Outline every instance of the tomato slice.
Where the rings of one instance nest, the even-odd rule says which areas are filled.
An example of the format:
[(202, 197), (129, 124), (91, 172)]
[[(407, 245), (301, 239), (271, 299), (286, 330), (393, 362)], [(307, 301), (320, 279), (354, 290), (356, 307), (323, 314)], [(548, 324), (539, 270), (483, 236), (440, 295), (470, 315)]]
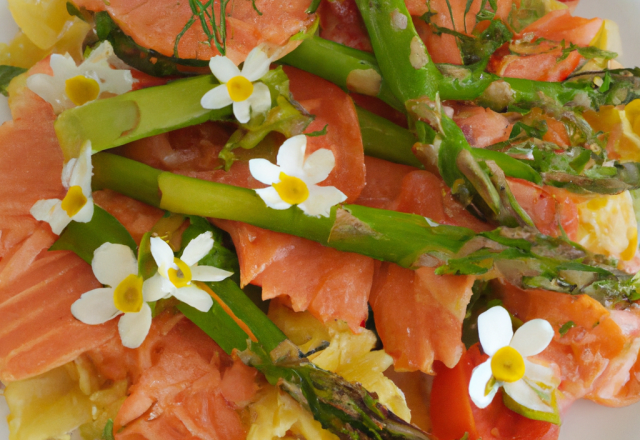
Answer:
[(504, 405), (502, 398), (502, 391), (498, 392), (490, 405), (483, 409), (478, 408), (470, 399), (468, 391), (468, 385), (474, 368), (487, 360), (488, 356), (482, 353), (478, 343), (469, 349), (454, 368), (450, 369), (441, 364), (435, 364), (436, 375), (433, 382), (430, 403), (433, 432), (439, 440), (459, 440), (465, 433), (469, 433), (469, 440), (497, 440), (501, 439), (528, 440), (557, 440), (559, 433), (559, 426), (547, 422), (529, 419), (510, 410)]

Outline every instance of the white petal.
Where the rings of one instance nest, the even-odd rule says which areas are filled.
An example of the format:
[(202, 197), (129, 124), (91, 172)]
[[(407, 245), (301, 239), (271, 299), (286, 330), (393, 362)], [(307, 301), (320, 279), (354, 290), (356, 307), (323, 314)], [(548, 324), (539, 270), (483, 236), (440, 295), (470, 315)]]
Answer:
[(115, 307), (113, 297), (114, 293), (114, 289), (110, 288), (98, 288), (85, 293), (76, 301), (71, 305), (71, 312), (75, 318), (86, 324), (95, 325), (101, 324), (110, 320), (122, 313)]
[(273, 164), (265, 159), (250, 159), (249, 162), (249, 167), (251, 175), (257, 180), (264, 184), (269, 185), (279, 182), (279, 177), (281, 170), (278, 166)]
[(82, 223), (86, 223), (92, 220), (94, 209), (94, 205), (92, 197), (88, 197), (87, 201), (83, 207), (71, 218), (74, 221)]
[(64, 79), (58, 79), (48, 75), (42, 74), (35, 74), (27, 78), (27, 87), (47, 102), (52, 105), (55, 113), (58, 114), (66, 109), (75, 106), (66, 96), (64, 89)]
[(234, 274), (233, 273), (222, 269), (210, 266), (195, 266), (191, 267), (192, 277), (193, 281), (214, 282), (221, 281)]
[(259, 189), (255, 190), (256, 192), (262, 199), (268, 207), (274, 209), (279, 210), (289, 209), (292, 205), (283, 201), (280, 196), (277, 192), (272, 186), (267, 188)]
[(312, 185), (314, 186), (309, 186), (309, 197), (304, 202), (299, 204), (298, 207), (304, 211), (308, 215), (318, 217), (320, 216), (329, 217), (330, 213), (332, 207), (346, 200), (346, 195), (333, 186), (323, 187)]
[(206, 109), (220, 109), (228, 106), (232, 104), (233, 102), (229, 94), (227, 86), (223, 84), (212, 89), (205, 94), (201, 99), (201, 106)]
[(233, 102), (233, 111), (235, 118), (241, 123), (245, 123), (249, 122), (250, 118), (250, 104), (248, 99), (246, 100), (237, 102)]
[(252, 49), (245, 59), (242, 70), (242, 75), (250, 81), (253, 82), (262, 78), (269, 70), (271, 61), (265, 52), (263, 51), (261, 46), (258, 46)]
[(55, 208), (61, 204), (61, 200), (57, 199), (48, 199), (44, 200), (39, 200), (31, 207), (30, 213), (36, 220), (49, 222), (51, 218), (54, 213)]
[(314, 152), (305, 160), (303, 169), (306, 177), (305, 180), (308, 184), (316, 184), (322, 182), (329, 176), (335, 165), (335, 158), (333, 152), (330, 150), (324, 148)]
[(553, 412), (553, 409), (543, 401), (533, 389), (522, 380), (510, 383), (505, 383), (503, 386), (506, 393), (515, 401), (522, 406), (536, 411), (549, 412)]
[(163, 298), (168, 298), (172, 296), (175, 292), (177, 288), (176, 287), (168, 278), (161, 277), (162, 279), (162, 283), (161, 287), (162, 289), (166, 294)]
[(91, 153), (92, 155), (91, 142), (87, 141), (82, 147), (78, 159), (73, 167), (69, 181), (69, 187), (74, 186), (80, 186), (85, 197), (89, 197), (92, 193), (91, 188), (92, 166)]
[(68, 54), (64, 55), (57, 54), (53, 54), (50, 58), (50, 66), (55, 77), (65, 80), (74, 76), (78, 73), (78, 69), (75, 62), (72, 57)]
[(509, 345), (517, 350), (524, 357), (533, 356), (543, 351), (549, 344), (553, 338), (554, 334), (554, 330), (548, 321), (541, 319), (535, 319), (527, 322), (518, 329)]
[(72, 174), (78, 160), (77, 158), (72, 158), (63, 166), (61, 179), (63, 186), (67, 189), (71, 187), (71, 182), (70, 184)]
[(508, 346), (513, 336), (512, 324), (509, 313), (503, 307), (497, 306), (489, 309), (478, 317), (478, 329), (480, 342), (484, 352), (491, 356), (501, 348)]
[(213, 74), (221, 83), (225, 83), (234, 77), (241, 75), (241, 73), (237, 66), (228, 58), (224, 56), (217, 55), (217, 56), (211, 58), (210, 61), (209, 66)]
[(254, 91), (248, 99), (253, 115), (258, 114), (266, 113), (271, 107), (272, 101), (271, 103), (270, 89), (264, 84), (260, 82), (254, 84)]
[(297, 135), (286, 140), (281, 146), (278, 152), (277, 159), (277, 163), (287, 175), (303, 178), (303, 169), (307, 139), (305, 135)]
[(150, 249), (153, 257), (158, 267), (158, 271), (162, 276), (167, 277), (167, 270), (174, 266), (174, 254), (172, 249), (165, 241), (158, 237), (151, 237), (150, 242)]
[(181, 301), (202, 312), (206, 312), (213, 306), (213, 300), (207, 292), (194, 286), (189, 286), (175, 290), (173, 296)]
[(527, 360), (525, 358), (525, 378), (530, 381), (536, 383), (543, 384), (548, 386), (554, 388), (559, 384), (559, 379), (555, 375), (553, 369)]
[(120, 319), (118, 325), (118, 329), (123, 346), (133, 349), (139, 347), (143, 342), (149, 332), (152, 321), (152, 313), (148, 304), (144, 303), (139, 313), (125, 313)]
[(186, 247), (180, 259), (189, 266), (192, 266), (196, 264), (212, 250), (214, 242), (211, 231), (207, 231), (199, 235), (190, 241)]
[(31, 215), (38, 221), (44, 221), (50, 224), (51, 229), (54, 234), (59, 235), (71, 221), (71, 219), (66, 212), (61, 207), (61, 201), (58, 199), (49, 199), (47, 200), (38, 200), (33, 206), (30, 211)]
[(116, 288), (121, 281), (131, 274), (137, 275), (138, 271), (138, 267), (137, 260), (132, 251), (128, 246), (120, 244), (104, 243), (94, 251), (94, 256), (92, 262), (92, 267), (94, 274), (100, 283), (111, 287)]
[(492, 376), (492, 372), (490, 363), (490, 359), (474, 368), (469, 385), (469, 394), (475, 405), (479, 408), (486, 408), (492, 401), (500, 386), (496, 383), (487, 395), (484, 394), (488, 383)]
[(165, 281), (169, 281), (164, 278), (158, 273), (150, 278), (144, 281), (142, 290), (143, 294), (143, 298), (145, 302), (153, 302), (165, 297), (168, 292), (165, 286)]

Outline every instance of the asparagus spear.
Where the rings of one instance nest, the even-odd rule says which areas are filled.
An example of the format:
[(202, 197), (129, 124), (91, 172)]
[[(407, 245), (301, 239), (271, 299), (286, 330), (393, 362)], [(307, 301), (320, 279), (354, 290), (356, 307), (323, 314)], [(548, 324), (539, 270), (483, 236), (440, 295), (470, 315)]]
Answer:
[(86, 140), (91, 140), (93, 152), (119, 146), (143, 138), (211, 120), (220, 120), (232, 116), (231, 107), (215, 110), (204, 109), (200, 103), (201, 97), (218, 83), (211, 74), (188, 79), (178, 80), (161, 87), (162, 92), (158, 92), (159, 87), (143, 89), (114, 97), (95, 101), (86, 105), (73, 108), (62, 113), (55, 122), (56, 133), (66, 160), (77, 157), (81, 147)]
[[(108, 188), (176, 213), (241, 221), (266, 229), (300, 236), (343, 251), (359, 253), (379, 260), (393, 262), (407, 268), (440, 266), (437, 273), (466, 274), (484, 274), (495, 268), (512, 282), (523, 287), (547, 285), (549, 289), (573, 293), (585, 292), (595, 282), (606, 281), (614, 284), (627, 280), (612, 268), (612, 262), (589, 253), (579, 246), (561, 239), (554, 239), (526, 229), (500, 228), (492, 232), (477, 234), (467, 228), (439, 225), (421, 216), (354, 205), (334, 206), (330, 217), (309, 217), (296, 207), (285, 210), (269, 209), (253, 190), (191, 178), (157, 170), (129, 159), (104, 153), (93, 156), (95, 189)], [(586, 277), (576, 277), (575, 273), (585, 273)], [(155, 191), (150, 183), (156, 180)]]
[(447, 185), (452, 188), (452, 193), (465, 205), (469, 205), (473, 199), (477, 207), (503, 224), (527, 224), (533, 226), (530, 219), (517, 215), (522, 212), (514, 198), (500, 198), (500, 188), (494, 185), (487, 170), (479, 165), (470, 152), (471, 148), (460, 128), (442, 111), (438, 90), (442, 75), (431, 59), (424, 44), (415, 29), (404, 2), (400, 0), (355, 0), (370, 36), (372, 45), (380, 66), (381, 71), (391, 90), (406, 105), (411, 121), (417, 120), (427, 122), (435, 131), (430, 140), (440, 173)]
[[(587, 72), (574, 75), (564, 82), (545, 82), (514, 78), (502, 78), (484, 71), (485, 65), (481, 64), (466, 66), (444, 64), (436, 64), (441, 76), (438, 89), (442, 100), (452, 100), (475, 101), (480, 104), (498, 111), (513, 106), (524, 108), (529, 108), (542, 105), (542, 98), (559, 106), (570, 104), (576, 108), (598, 110), (601, 105), (616, 105), (625, 104), (640, 97), (640, 69), (623, 69), (599, 72)], [(346, 90), (350, 90), (347, 80), (353, 69), (365, 67), (379, 72), (380, 68), (372, 55), (366, 52), (350, 48), (316, 36), (303, 41), (299, 47), (280, 61), (317, 75), (334, 83)], [(387, 94), (377, 94), (378, 97), (397, 109), (397, 103), (389, 100)], [(609, 79), (609, 87), (596, 86), (596, 83), (604, 82), (608, 73)], [(383, 78), (381, 89), (388, 90), (387, 78)], [(365, 94), (371, 94), (365, 90), (355, 90)], [(326, 59), (331, 59), (332, 63), (327, 63)]]
[[(401, 419), (378, 401), (375, 395), (371, 394), (360, 385), (348, 382), (338, 375), (317, 367), (302, 355), (298, 349), (243, 292), (233, 280), (228, 279), (202, 285), (214, 298), (213, 307), (207, 312), (201, 312), (183, 303), (178, 304), (178, 309), (213, 339), (230, 355), (236, 353), (247, 364), (261, 371), (270, 383), (288, 393), (306, 409), (326, 428), (342, 439), (429, 440), (431, 436)], [(95, 249), (105, 242), (117, 243), (131, 246), (133, 240), (121, 224), (106, 212), (98, 208), (90, 223), (71, 223), (53, 248), (73, 250), (90, 265)], [(200, 264), (222, 267), (237, 266), (236, 256), (221, 246), (221, 231), (213, 227), (205, 219), (192, 217), (191, 224), (184, 233), (182, 251), (191, 238), (210, 230), (215, 238), (213, 251), (200, 260)]]

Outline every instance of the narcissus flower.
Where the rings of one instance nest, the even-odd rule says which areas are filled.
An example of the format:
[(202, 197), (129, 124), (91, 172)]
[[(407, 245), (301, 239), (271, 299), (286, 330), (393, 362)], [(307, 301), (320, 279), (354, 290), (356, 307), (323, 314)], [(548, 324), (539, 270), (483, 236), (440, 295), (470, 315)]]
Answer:
[(63, 200), (56, 199), (38, 200), (30, 210), (31, 215), (39, 221), (45, 221), (49, 223), (53, 232), (58, 235), (72, 221), (86, 223), (91, 220), (94, 210), (91, 187), (92, 166), (91, 157), (91, 144), (88, 140), (81, 149), (79, 157), (70, 160), (64, 165), (62, 173), (62, 183), (67, 192)]
[(219, 55), (211, 58), (209, 65), (214, 76), (222, 83), (202, 96), (201, 105), (207, 109), (219, 109), (233, 104), (233, 111), (236, 118), (241, 124), (250, 121), (251, 113), (263, 113), (271, 109), (271, 98), (269, 89), (263, 82), (258, 82), (269, 70), (271, 60), (259, 45), (250, 52), (244, 62), (242, 72), (228, 57)]
[(469, 386), (470, 397), (479, 408), (484, 408), (489, 405), (500, 387), (520, 406), (530, 410), (551, 413), (555, 412), (552, 395), (559, 383), (551, 368), (529, 361), (527, 357), (539, 354), (548, 346), (554, 335), (553, 327), (546, 320), (536, 319), (527, 322), (518, 329), (514, 335), (509, 314), (503, 307), (494, 307), (479, 316), (478, 323), (480, 342), (485, 353), (491, 357), (473, 370)]
[(88, 58), (78, 66), (69, 54), (63, 55), (55, 54), (51, 55), (50, 64), (53, 74), (33, 74), (27, 80), (27, 87), (52, 105), (56, 114), (60, 113), (65, 110), (95, 100), (103, 93), (118, 95), (132, 90), (133, 78), (130, 70), (125, 69), (121, 70), (112, 68), (109, 62), (121, 63), (115, 56), (111, 44), (105, 41), (92, 51)]
[(95, 289), (85, 293), (72, 305), (71, 310), (74, 317), (86, 324), (95, 325), (101, 324), (122, 315), (118, 324), (119, 333), (124, 346), (130, 348), (136, 348), (141, 345), (149, 331), (152, 320), (152, 313), (143, 292), (151, 290), (143, 288), (143, 279), (138, 274), (138, 263), (130, 247), (119, 244), (105, 243), (95, 250), (92, 262), (92, 267), (95, 277), (106, 287)]
[(145, 282), (145, 295), (152, 301), (171, 296), (201, 311), (205, 312), (209, 310), (213, 304), (213, 300), (209, 294), (197, 286), (196, 282), (212, 282), (221, 281), (234, 273), (211, 266), (199, 266), (198, 262), (208, 254), (213, 247), (214, 241), (212, 237), (212, 233), (208, 231), (198, 236), (189, 242), (180, 258), (175, 257), (173, 251), (169, 245), (159, 237), (151, 237), (151, 253), (158, 267), (158, 273)]
[(317, 217), (330, 215), (331, 207), (346, 200), (346, 195), (333, 186), (320, 186), (316, 184), (326, 180), (335, 165), (334, 153), (327, 149), (320, 149), (305, 158), (306, 143), (307, 139), (305, 135), (298, 135), (286, 140), (280, 148), (277, 157), (277, 166), (265, 159), (253, 159), (249, 161), (250, 172), (255, 179), (270, 186), (256, 191), (268, 207), (280, 210), (287, 209), (295, 204), (308, 215)]

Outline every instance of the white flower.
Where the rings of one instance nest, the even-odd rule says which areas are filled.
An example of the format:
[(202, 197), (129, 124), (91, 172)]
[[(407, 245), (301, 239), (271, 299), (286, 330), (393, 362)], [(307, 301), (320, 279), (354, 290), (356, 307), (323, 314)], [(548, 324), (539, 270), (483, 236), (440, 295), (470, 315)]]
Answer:
[(208, 92), (201, 98), (201, 106), (207, 109), (220, 109), (233, 103), (233, 111), (236, 118), (240, 123), (247, 123), (250, 119), (252, 109), (254, 113), (263, 113), (271, 109), (271, 99), (269, 89), (264, 83), (258, 82), (269, 70), (271, 60), (259, 45), (250, 52), (244, 62), (242, 71), (227, 57), (219, 55), (211, 58), (209, 65), (214, 76), (222, 83)]
[(306, 141), (306, 135), (298, 135), (286, 140), (280, 148), (277, 157), (277, 166), (264, 159), (253, 159), (249, 161), (250, 172), (254, 178), (263, 183), (271, 186), (256, 191), (268, 207), (280, 210), (287, 209), (293, 205), (297, 205), (308, 215), (317, 217), (322, 216), (329, 217), (331, 207), (346, 200), (346, 195), (333, 186), (320, 186), (316, 185), (327, 178), (335, 165), (335, 159), (333, 153), (327, 149), (319, 149), (305, 159)]
[(208, 231), (198, 236), (189, 242), (180, 258), (176, 258), (170, 246), (159, 237), (151, 237), (151, 253), (158, 267), (158, 272), (145, 283), (145, 298), (150, 297), (149, 301), (154, 301), (164, 297), (172, 296), (185, 303), (203, 312), (208, 311), (213, 304), (213, 300), (209, 294), (195, 285), (193, 281), (210, 282), (221, 281), (234, 273), (210, 266), (198, 266), (198, 262), (211, 251), (214, 241), (212, 237), (212, 233)]
[(119, 244), (105, 243), (95, 250), (92, 262), (92, 267), (95, 277), (106, 287), (95, 289), (85, 293), (72, 305), (71, 310), (74, 317), (86, 324), (95, 325), (101, 324), (123, 314), (118, 323), (119, 333), (124, 346), (130, 348), (136, 348), (141, 345), (149, 331), (152, 319), (152, 312), (143, 293), (144, 285), (142, 277), (138, 275), (138, 263), (130, 247)]
[(479, 316), (478, 323), (480, 342), (485, 353), (491, 356), (488, 360), (474, 369), (469, 384), (470, 397), (479, 408), (485, 408), (491, 403), (500, 386), (519, 405), (531, 410), (551, 413), (555, 412), (551, 402), (551, 396), (558, 384), (552, 369), (525, 359), (540, 353), (548, 346), (554, 335), (553, 327), (546, 320), (534, 319), (524, 324), (513, 335), (512, 324), (508, 311), (501, 307), (494, 307)]
[(78, 66), (69, 54), (64, 55), (52, 54), (49, 62), (54, 75), (40, 74), (34, 74), (27, 79), (27, 87), (52, 105), (56, 114), (60, 113), (65, 110), (95, 100), (103, 93), (119, 95), (132, 90), (133, 78), (130, 70), (119, 70), (111, 68), (110, 61), (115, 64), (121, 63), (115, 56), (111, 44), (105, 41), (92, 51), (88, 58)]
[(69, 160), (64, 166), (62, 172), (62, 185), (67, 189), (67, 193), (63, 200), (56, 199), (38, 200), (30, 210), (31, 215), (38, 221), (45, 221), (49, 223), (53, 232), (58, 235), (72, 220), (77, 222), (86, 223), (92, 219), (94, 210), (91, 187), (92, 166), (91, 157), (91, 142), (87, 141), (82, 147), (78, 158)]

